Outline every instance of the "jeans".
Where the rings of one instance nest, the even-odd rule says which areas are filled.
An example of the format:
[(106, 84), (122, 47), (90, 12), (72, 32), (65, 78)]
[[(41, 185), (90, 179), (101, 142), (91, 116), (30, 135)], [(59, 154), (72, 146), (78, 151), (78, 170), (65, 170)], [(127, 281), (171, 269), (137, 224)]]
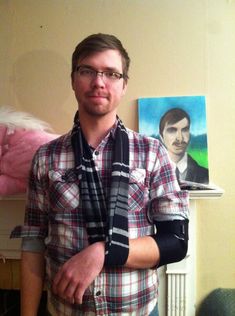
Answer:
[(153, 310), (149, 315), (150, 316), (159, 316), (158, 308), (158, 304), (157, 303)]
[[(157, 303), (153, 310), (149, 315), (150, 316), (159, 316), (158, 310), (158, 306)], [(45, 315), (50, 316), (51, 316), (51, 315), (47, 310), (47, 314)]]

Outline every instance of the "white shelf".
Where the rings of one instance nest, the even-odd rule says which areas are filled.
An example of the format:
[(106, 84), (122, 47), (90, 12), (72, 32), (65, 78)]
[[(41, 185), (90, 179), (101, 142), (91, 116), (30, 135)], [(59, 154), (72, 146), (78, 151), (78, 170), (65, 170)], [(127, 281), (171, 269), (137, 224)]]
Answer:
[(213, 185), (210, 186), (214, 188), (203, 190), (205, 189), (197, 190), (189, 190), (189, 195), (190, 199), (209, 199), (220, 198), (224, 194), (224, 190), (217, 186)]

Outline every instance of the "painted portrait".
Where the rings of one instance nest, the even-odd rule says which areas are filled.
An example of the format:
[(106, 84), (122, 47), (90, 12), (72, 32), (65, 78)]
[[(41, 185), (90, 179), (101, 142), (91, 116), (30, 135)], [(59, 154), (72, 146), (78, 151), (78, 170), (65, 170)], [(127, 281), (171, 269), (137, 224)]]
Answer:
[(139, 133), (159, 139), (163, 143), (167, 150), (171, 159), (175, 163), (176, 172), (179, 182), (190, 182), (208, 184), (209, 180), (208, 153), (207, 137), (206, 114), (206, 101), (204, 96), (178, 96), (174, 97), (165, 97), (143, 98), (138, 98)]

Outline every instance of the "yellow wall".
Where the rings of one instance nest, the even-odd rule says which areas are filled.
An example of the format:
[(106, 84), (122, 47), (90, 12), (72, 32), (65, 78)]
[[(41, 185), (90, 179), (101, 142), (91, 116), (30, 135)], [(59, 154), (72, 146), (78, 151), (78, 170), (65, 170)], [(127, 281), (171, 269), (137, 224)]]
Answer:
[(225, 190), (224, 196), (218, 200), (202, 201), (198, 203), (197, 278), (197, 303), (213, 289), (219, 287), (235, 287), (235, 188), (234, 184), (235, 170), (234, 164), (235, 148), (235, 1), (229, 0), (123, 0), (0, 0), (0, 105), (10, 104), (20, 110), (28, 111), (49, 122), (58, 133), (63, 133), (70, 128), (74, 112), (77, 106), (70, 87), (70, 62), (71, 54), (77, 42), (89, 34), (98, 32), (113, 33), (119, 37), (128, 50), (132, 60), (128, 93), (120, 106), (119, 113), (126, 125), (134, 129), (138, 128), (136, 98), (147, 96), (207, 95), (207, 105), (210, 179)]

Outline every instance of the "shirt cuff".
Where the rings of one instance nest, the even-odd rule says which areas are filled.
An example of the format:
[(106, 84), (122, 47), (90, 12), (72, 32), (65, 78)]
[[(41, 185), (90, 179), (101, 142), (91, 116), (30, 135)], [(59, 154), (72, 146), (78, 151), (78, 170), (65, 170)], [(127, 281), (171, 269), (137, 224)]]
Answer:
[(22, 238), (21, 250), (24, 251), (34, 252), (41, 253), (45, 251), (45, 245), (43, 240), (42, 239), (30, 238), (24, 237), (26, 238)]

